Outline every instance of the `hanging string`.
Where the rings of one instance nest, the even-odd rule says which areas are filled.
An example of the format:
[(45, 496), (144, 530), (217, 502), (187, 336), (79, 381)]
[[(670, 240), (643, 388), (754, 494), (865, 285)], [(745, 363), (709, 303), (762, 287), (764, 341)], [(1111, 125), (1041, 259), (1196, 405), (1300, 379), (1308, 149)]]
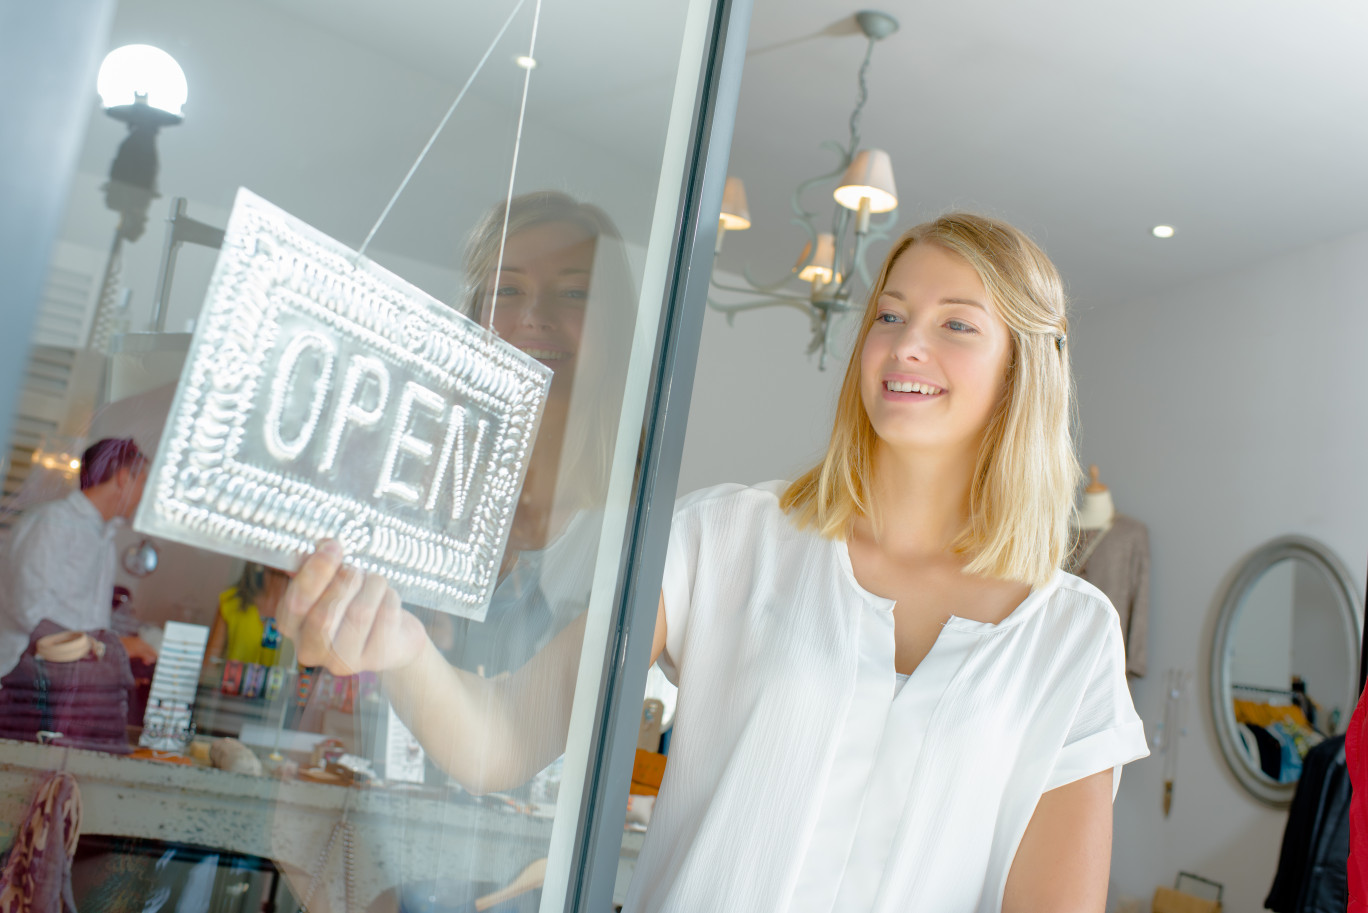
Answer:
[(495, 294), (491, 296), (487, 334), (493, 334), (494, 317), (498, 302), (497, 290), (505, 252), (511, 204), (512, 199), (529, 88), (532, 69), (535, 65), (535, 50), (541, 6), (541, 0), (536, 0), (527, 58), (532, 64), (525, 69), (523, 90), (519, 113), (508, 186), (505, 202), (499, 251), (494, 274)]
[[(526, 1), (518, 0), (513, 9), (450, 106), (389, 201), (375, 224), (370, 230), (357, 252), (357, 261), (363, 256), (369, 244), (387, 218), (398, 199), (404, 191), (459, 105)], [(536, 26), (534, 21), (533, 32), (533, 40), (535, 41)], [(524, 91), (524, 104), (526, 96), (526, 85)], [(521, 129), (521, 115), (518, 128)], [(540, 0), (538, 0), (538, 11), (540, 7)]]

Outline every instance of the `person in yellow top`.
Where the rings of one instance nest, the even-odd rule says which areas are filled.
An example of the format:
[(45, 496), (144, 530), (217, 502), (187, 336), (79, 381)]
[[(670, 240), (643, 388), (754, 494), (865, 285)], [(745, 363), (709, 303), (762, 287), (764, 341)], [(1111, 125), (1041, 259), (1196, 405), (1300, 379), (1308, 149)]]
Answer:
[(221, 592), (219, 599), (219, 608), (212, 627), (206, 653), (206, 658), (221, 657), (225, 662), (234, 661), (271, 666), (276, 662), (279, 637), (275, 630), (275, 619), (278, 602), (288, 583), (288, 577), (284, 572), (248, 561), (237, 584)]

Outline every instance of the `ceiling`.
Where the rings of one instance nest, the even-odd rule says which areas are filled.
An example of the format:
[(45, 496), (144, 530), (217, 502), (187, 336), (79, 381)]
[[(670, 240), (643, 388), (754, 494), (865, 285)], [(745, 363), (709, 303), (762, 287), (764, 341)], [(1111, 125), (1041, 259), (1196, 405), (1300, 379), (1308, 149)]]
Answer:
[[(958, 207), (1004, 217), (1033, 233), (1060, 265), (1074, 300), (1085, 307), (1142, 297), (1368, 226), (1368, 3), (1252, 0), (1155, 0), (1141, 5), (1090, 0), (962, 0), (956, 3), (887, 3), (903, 27), (875, 49), (863, 122), (864, 145), (887, 148), (895, 164), (903, 225)], [(163, 45), (183, 62), (192, 87), (186, 123), (162, 137), (162, 189), (226, 210), (237, 184), (249, 186), (348, 243), (358, 243), (512, 5), (427, 0), (238, 0), (230, 4), (186, 4), (173, 0), (122, 0), (114, 43), (140, 40)], [(632, 0), (543, 0), (519, 185), (557, 187), (604, 203), (630, 238), (646, 238), (684, 16), (681, 5)], [(729, 172), (745, 179), (754, 229), (728, 235), (719, 267), (774, 278), (791, 265), (806, 235), (787, 222), (793, 186), (835, 165), (822, 140), (844, 140), (865, 43), (847, 8), (827, 0), (756, 0)], [(374, 245), (420, 261), (451, 263), (470, 224), (503, 191), (523, 77), (509, 59), (525, 48), (535, 4), (529, 1)], [(120, 127), (95, 113), (82, 170), (105, 171)], [(1148, 231), (1159, 222), (1176, 226), (1175, 238), (1159, 242)], [(807, 204), (827, 212), (826, 191), (813, 190)], [(588, 163), (576, 178), (566, 162)]]
[[(1158, 0), (1127, 4), (1087, 0), (961, 0), (955, 3), (891, 2), (882, 7), (900, 20), (902, 29), (875, 47), (863, 124), (864, 145), (886, 148), (893, 157), (904, 225), (959, 207), (1000, 216), (1028, 230), (1056, 260), (1078, 305), (1140, 298), (1368, 226), (1368, 5), (1360, 2), (1269, 2), (1265, 0)], [(730, 170), (746, 182), (754, 228), (728, 236), (720, 266), (734, 272), (748, 262), (757, 275), (776, 276), (792, 263), (806, 235), (787, 223), (789, 194), (801, 179), (833, 169), (835, 157), (818, 143), (844, 139), (865, 42), (843, 8), (827, 0), (756, 0)], [(1156, 240), (1149, 229), (1160, 222), (1176, 226), (1173, 240)], [(814, 190), (807, 205), (827, 212), (829, 204)]]

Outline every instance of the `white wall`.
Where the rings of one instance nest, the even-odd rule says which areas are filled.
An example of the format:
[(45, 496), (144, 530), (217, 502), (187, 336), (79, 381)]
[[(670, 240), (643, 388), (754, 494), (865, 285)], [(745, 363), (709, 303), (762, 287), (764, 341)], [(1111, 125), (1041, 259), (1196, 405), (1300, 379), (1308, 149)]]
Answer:
[[(834, 351), (824, 372), (817, 369), (817, 357), (804, 354), (813, 335), (807, 318), (793, 308), (778, 307), (736, 314), (730, 327), (726, 316), (710, 308), (706, 311), (679, 484), (680, 494), (723, 482), (752, 483), (794, 476), (814, 464), (823, 454), (830, 433), (835, 397), (842, 380), (849, 351), (849, 337), (854, 331), (854, 314), (838, 318), (832, 334)], [(719, 272), (715, 277), (726, 284), (740, 284), (739, 278)], [(718, 293), (718, 300), (729, 303), (745, 300), (728, 293)]]
[(1283, 256), (1149, 300), (1100, 304), (1076, 315), (1075, 346), (1085, 460), (1098, 463), (1120, 509), (1149, 524), (1153, 551), (1148, 677), (1133, 683), (1134, 702), (1150, 728), (1163, 718), (1163, 671), (1171, 667), (1192, 671), (1196, 684), (1180, 752), (1173, 813), (1166, 820), (1161, 814), (1161, 764), (1156, 756), (1127, 768), (1116, 803), (1113, 892), (1146, 898), (1183, 868), (1223, 882), (1230, 913), (1261, 910), (1276, 864), (1286, 813), (1262, 806), (1246, 795), (1225, 767), (1210, 720), (1206, 682), (1214, 614), (1227, 574), (1246, 554), (1270, 538), (1294, 532), (1321, 540), (1338, 554), (1362, 586), (1368, 554), (1368, 527), (1361, 515), (1368, 502), (1368, 480), (1360, 470), (1368, 445), (1368, 362), (1362, 354), (1368, 334), (1368, 232)]
[[(1258, 912), (1272, 880), (1286, 815), (1249, 799), (1226, 768), (1210, 720), (1206, 679), (1214, 615), (1227, 574), (1247, 553), (1273, 537), (1295, 532), (1322, 540), (1336, 552), (1362, 583), (1368, 551), (1368, 526), (1359, 515), (1368, 505), (1368, 481), (1359, 468), (1368, 448), (1368, 273), (1368, 232), (1252, 265), (1240, 273), (1213, 278), (1151, 300), (1079, 306), (1071, 332), (1080, 396), (1083, 459), (1098, 463), (1120, 509), (1149, 524), (1153, 553), (1148, 677), (1133, 682), (1135, 703), (1151, 734), (1163, 716), (1163, 674), (1170, 667), (1191, 671), (1194, 679), (1180, 751), (1174, 807), (1170, 818), (1162, 817), (1160, 760), (1156, 756), (1128, 767), (1116, 804), (1112, 897), (1142, 897), (1145, 910), (1156, 885), (1171, 884), (1178, 870), (1193, 871), (1226, 883), (1226, 909), (1234, 913)], [(782, 309), (738, 315), (733, 328), (716, 312), (707, 314), (679, 489), (683, 492), (717, 482), (789, 477), (816, 458), (824, 444), (845, 358), (838, 356), (824, 375), (804, 357), (807, 324), (797, 312)]]

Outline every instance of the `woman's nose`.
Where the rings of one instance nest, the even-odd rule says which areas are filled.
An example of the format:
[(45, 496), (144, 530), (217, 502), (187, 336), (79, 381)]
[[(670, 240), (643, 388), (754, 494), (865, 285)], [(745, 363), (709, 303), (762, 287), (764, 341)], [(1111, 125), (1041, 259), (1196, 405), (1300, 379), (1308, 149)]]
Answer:
[(920, 361), (925, 359), (927, 351), (927, 330), (917, 322), (911, 320), (905, 326), (895, 342), (893, 349), (895, 355), (899, 360)]
[(521, 305), (519, 315), (519, 321), (523, 326), (531, 328), (542, 328), (554, 325), (555, 321), (555, 304), (548, 294), (541, 293), (527, 295)]

